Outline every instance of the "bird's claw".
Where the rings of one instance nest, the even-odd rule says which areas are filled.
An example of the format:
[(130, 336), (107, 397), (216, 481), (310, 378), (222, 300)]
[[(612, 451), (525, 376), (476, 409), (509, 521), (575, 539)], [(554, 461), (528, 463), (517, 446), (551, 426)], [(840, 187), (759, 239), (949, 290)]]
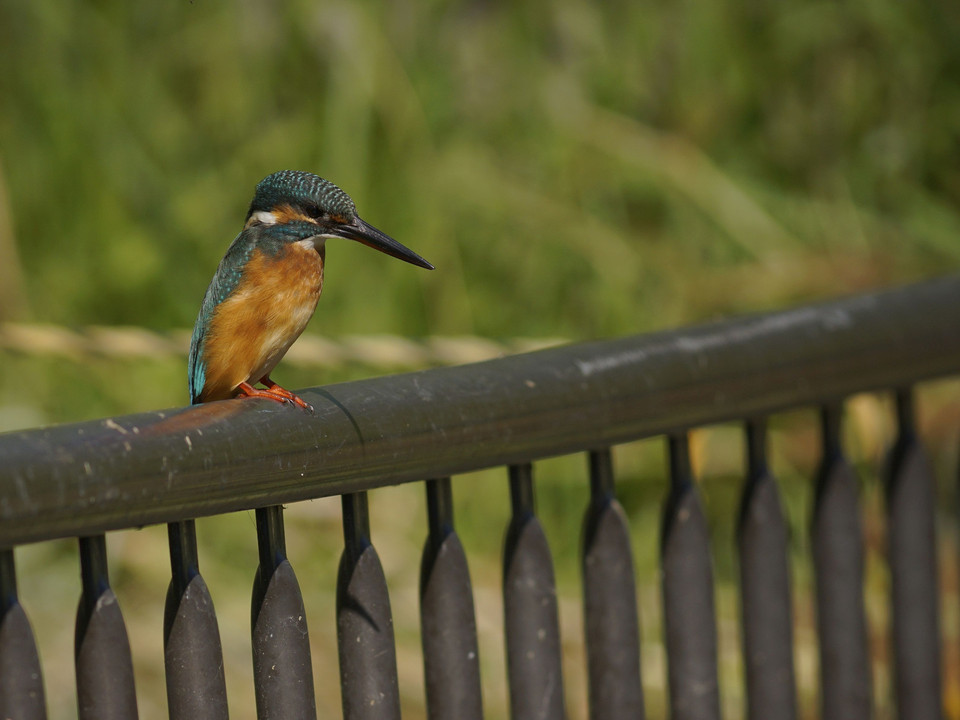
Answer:
[(293, 396), (289, 398), (283, 398), (285, 402), (295, 405), (300, 408), (313, 414), (315, 411), (313, 406), (303, 400), (299, 397), (291, 394)]
[(300, 397), (271, 380), (268, 375), (259, 380), (266, 387), (269, 392), (273, 393), (305, 410), (312, 412), (314, 411), (313, 407), (300, 398)]
[(238, 387), (239, 397), (257, 397), (269, 399), (284, 404), (291, 404), (296, 406), (313, 414), (314, 408), (296, 395), (275, 383), (268, 378), (265, 378), (260, 381), (267, 386), (265, 389), (257, 388), (250, 384), (245, 382), (241, 383)]

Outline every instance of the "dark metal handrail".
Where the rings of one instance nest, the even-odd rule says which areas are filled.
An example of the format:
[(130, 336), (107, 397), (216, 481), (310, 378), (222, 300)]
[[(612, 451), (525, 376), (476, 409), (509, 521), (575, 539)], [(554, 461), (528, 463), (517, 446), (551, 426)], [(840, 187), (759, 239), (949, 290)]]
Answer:
[(747, 449), (737, 534), (747, 714), (753, 720), (797, 717), (788, 528), (767, 454), (766, 414), (812, 404), (820, 409), (821, 444), (809, 534), (815, 578), (822, 719), (851, 720), (871, 718), (872, 677), (863, 586), (865, 553), (855, 470), (844, 449), (842, 405), (849, 394), (874, 389), (895, 394), (897, 438), (885, 468), (894, 684), (901, 717), (941, 719), (935, 480), (914, 421), (912, 384), (960, 370), (960, 276), (902, 289), (784, 312), (634, 338), (577, 345), (455, 368), (307, 390), (316, 415), (266, 402), (234, 401), (0, 436), (0, 716), (46, 719), (40, 661), (17, 590), (13, 545), (59, 536), (78, 536), (82, 587), (74, 640), (80, 720), (128, 720), (138, 715), (132, 660), (122, 615), (109, 581), (105, 530), (167, 521), (171, 570), (163, 620), (167, 699), (171, 720), (227, 719), (227, 695), (218, 621), (201, 570), (193, 517), (255, 507), (259, 557), (250, 612), (257, 716), (315, 718), (316, 707), (306, 610), (286, 548), (282, 503), (341, 493), (344, 545), (337, 576), (337, 632), (344, 720), (400, 720), (400, 691), (388, 586), (372, 542), (366, 490), (389, 483), (425, 481), (428, 519), (420, 585), (426, 700), (432, 720), (479, 720), (483, 716), (474, 603), (465, 552), (454, 529), (451, 474), (506, 464), (512, 502), (503, 555), (503, 598), (506, 662), (512, 717), (565, 718), (557, 593), (549, 544), (537, 517), (532, 460), (589, 449), (589, 499), (583, 518), (581, 565), (590, 715), (595, 720), (644, 718), (636, 589), (628, 522), (616, 496), (611, 444), (653, 435), (668, 436), (669, 484), (661, 526), (661, 588), (671, 716), (677, 720), (719, 720), (718, 644), (709, 530), (699, 501), (686, 429), (727, 419), (743, 424)]
[(231, 401), (0, 435), (0, 546), (107, 531), (357, 491), (590, 449), (714, 422), (763, 415), (783, 408), (820, 404), (862, 391), (903, 386), (923, 379), (960, 371), (960, 275), (918, 285), (786, 311), (635, 337), (573, 345), (452, 368), (444, 368), (310, 389), (301, 393), (317, 410), (313, 415), (267, 402)]

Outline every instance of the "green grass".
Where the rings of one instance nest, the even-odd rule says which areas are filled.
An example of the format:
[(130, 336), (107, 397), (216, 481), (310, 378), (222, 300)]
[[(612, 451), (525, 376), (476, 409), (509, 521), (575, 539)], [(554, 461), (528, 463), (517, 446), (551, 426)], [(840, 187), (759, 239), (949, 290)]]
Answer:
[(0, 152), (28, 312), (18, 315), (59, 323), (131, 324), (157, 328), (189, 326), (216, 262), (238, 229), (257, 180), (280, 167), (310, 168), (352, 192), (364, 216), (432, 259), (439, 270), (425, 274), (354, 247), (331, 247), (327, 289), (316, 327), (326, 334), (375, 332), (588, 337), (622, 333), (736, 311), (766, 307), (924, 276), (960, 259), (956, 112), (960, 107), (960, 53), (948, 39), (960, 25), (953, 11), (880, 2), (761, 9), (737, 0), (656, 7), (600, 6), (570, 0), (556, 5), (422, 4), (400, 9), (371, 2), (290, 3), (276, 10), (198, 3), (133, 10), (115, 1), (55, 10), (13, 1), (2, 12)]
[[(747, 0), (666, 3), (422, 2), (169, 3), (143, 7), (111, 0), (66, 6), (10, 0), (0, 13), (0, 319), (69, 326), (129, 324), (159, 330), (191, 327), (213, 269), (239, 228), (257, 180), (281, 167), (315, 171), (347, 189), (367, 219), (435, 263), (429, 274), (349, 243), (329, 246), (326, 289), (310, 331), (334, 338), (350, 334), (522, 336), (581, 339), (628, 334), (877, 288), (951, 271), (960, 259), (960, 14), (949, 0), (907, 5), (890, 0), (758, 4)], [(186, 401), (184, 361), (69, 360), (1, 353), (0, 428), (70, 421), (179, 405)], [(491, 471), (456, 480), (457, 516), (480, 598), (481, 652), (490, 718), (506, 714), (499, 611), (499, 556), (508, 503), (504, 473)], [(247, 608), (256, 554), (252, 518), (244, 514), (200, 521), (203, 567), (221, 618), (234, 718), (252, 716)], [(143, 718), (164, 717), (160, 611), (167, 575), (162, 528), (111, 535), (112, 570), (133, 640)], [(664, 706), (656, 537), (664, 482), (663, 447), (654, 439), (617, 450), (620, 494), (633, 528), (651, 715)], [(40, 639), (53, 718), (72, 716), (71, 615), (78, 591), (73, 544), (48, 542), (19, 551), (22, 593)], [(331, 591), (340, 544), (337, 502), (326, 499), (289, 508), (288, 542), (307, 602), (322, 715), (336, 713), (338, 691)], [(393, 592), (407, 717), (423, 716), (415, 594), (423, 512), (422, 489), (414, 486), (373, 493), (374, 532)], [(540, 511), (556, 556), (572, 718), (585, 714), (576, 556), (585, 494), (582, 457), (537, 464)], [(735, 714), (743, 703), (737, 661), (733, 521), (739, 486), (740, 435), (729, 427), (702, 435), (702, 490), (715, 542), (725, 704)], [(775, 458), (796, 548), (798, 659), (805, 718), (815, 712), (806, 528), (810, 509), (809, 477), (817, 447), (810, 416), (790, 416), (775, 425)], [(886, 408), (864, 402), (850, 416), (854, 442), (865, 471), (876, 467), (889, 433)], [(956, 447), (957, 389), (938, 385), (925, 396), (927, 433), (944, 446)], [(358, 366), (315, 373), (281, 365), (275, 377), (291, 387), (347, 380), (376, 371)], [(878, 629), (886, 587), (882, 562), (870, 561), (868, 583)], [(937, 454), (939, 477), (952, 488), (956, 457)], [(880, 506), (876, 480), (865, 482), (867, 506)], [(867, 529), (874, 559), (882, 543), (882, 527)], [(946, 605), (945, 628), (957, 638), (957, 614)], [(957, 594), (955, 562), (945, 575), (949, 598)], [(960, 718), (960, 690), (953, 688), (948, 712)], [(890, 679), (879, 675), (877, 695), (885, 699)], [(880, 629), (874, 644), (879, 658), (887, 652)]]

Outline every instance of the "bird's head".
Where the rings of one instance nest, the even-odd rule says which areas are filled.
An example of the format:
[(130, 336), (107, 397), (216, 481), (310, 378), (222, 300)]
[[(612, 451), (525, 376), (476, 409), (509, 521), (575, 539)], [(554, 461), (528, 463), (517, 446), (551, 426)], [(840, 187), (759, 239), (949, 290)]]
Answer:
[(261, 226), (297, 231), (283, 235), (305, 239), (345, 238), (356, 241), (394, 257), (426, 269), (434, 269), (431, 263), (357, 216), (355, 204), (345, 192), (331, 182), (308, 172), (284, 170), (271, 174), (259, 183), (247, 215), (246, 228)]

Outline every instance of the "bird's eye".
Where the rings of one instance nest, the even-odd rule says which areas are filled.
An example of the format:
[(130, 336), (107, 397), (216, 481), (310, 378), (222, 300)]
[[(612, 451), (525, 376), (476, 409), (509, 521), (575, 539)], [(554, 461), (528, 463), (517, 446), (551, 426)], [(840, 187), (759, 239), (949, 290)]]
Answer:
[(326, 213), (318, 206), (312, 206), (305, 209), (308, 215), (308, 216), (314, 219), (320, 219), (325, 217)]

